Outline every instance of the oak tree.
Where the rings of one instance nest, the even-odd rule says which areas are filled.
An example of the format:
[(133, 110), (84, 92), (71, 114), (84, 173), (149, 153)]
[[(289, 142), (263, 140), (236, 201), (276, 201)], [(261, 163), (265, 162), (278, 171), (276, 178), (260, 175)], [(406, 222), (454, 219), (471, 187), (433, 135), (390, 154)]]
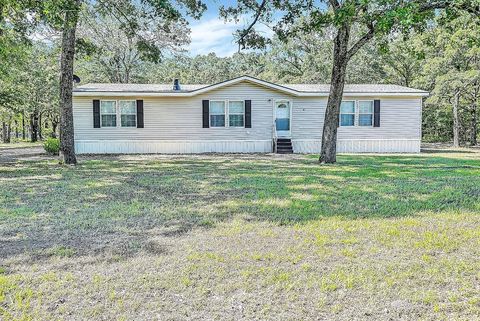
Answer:
[[(313, 32), (333, 30), (333, 62), (330, 80), (330, 91), (327, 105), (323, 130), (321, 154), (319, 159), (320, 163), (332, 163), (336, 162), (337, 129), (339, 121), (339, 112), (345, 83), (347, 67), (349, 62), (363, 46), (376, 36), (383, 36), (400, 32), (409, 31), (413, 28), (422, 29), (441, 9), (451, 15), (464, 10), (480, 15), (480, 0), (405, 0), (401, 1), (395, 0), (324, 0), (320, 1), (300, 0), (279, 1), (273, 0), (264, 0), (260, 2), (249, 0), (238, 0), (236, 6), (222, 6), (219, 14), (226, 19), (238, 20), (245, 15), (251, 15), (251, 22), (244, 28), (237, 31), (236, 36), (239, 49), (265, 47), (270, 40), (256, 28), (260, 23), (273, 24), (273, 29), (278, 36), (285, 39), (294, 37), (300, 30)], [(357, 37), (352, 37), (352, 30), (355, 26), (364, 33)]]

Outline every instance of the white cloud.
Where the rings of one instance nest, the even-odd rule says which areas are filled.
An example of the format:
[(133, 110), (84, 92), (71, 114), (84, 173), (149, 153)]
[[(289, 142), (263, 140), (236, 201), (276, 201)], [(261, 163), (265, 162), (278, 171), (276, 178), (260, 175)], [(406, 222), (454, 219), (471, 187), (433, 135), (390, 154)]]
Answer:
[(234, 42), (233, 35), (234, 32), (239, 26), (232, 22), (225, 22), (217, 18), (212, 18), (212, 19), (201, 21), (191, 26), (191, 42), (188, 49), (192, 55), (202, 54), (206, 54), (213, 52), (219, 56), (230, 56), (238, 49)]
[[(191, 42), (187, 49), (189, 50), (191, 55), (203, 54), (207, 54), (212, 52), (221, 57), (230, 56), (238, 51), (238, 45), (234, 42), (233, 33), (244, 25), (241, 21), (237, 24), (233, 22), (225, 22), (221, 19), (217, 18), (212, 18), (210, 19), (201, 21), (197, 23), (193, 23), (191, 26)], [(263, 26), (259, 26), (259, 30), (269, 33), (269, 29)]]

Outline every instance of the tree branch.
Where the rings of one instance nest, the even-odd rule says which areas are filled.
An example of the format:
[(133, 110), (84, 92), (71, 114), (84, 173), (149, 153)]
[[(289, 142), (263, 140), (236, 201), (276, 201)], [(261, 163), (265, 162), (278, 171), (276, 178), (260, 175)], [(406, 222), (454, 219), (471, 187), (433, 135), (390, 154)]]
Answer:
[(243, 30), (238, 41), (239, 47), (239, 52), (241, 48), (241, 45), (243, 50), (245, 48), (244, 41), (245, 37), (249, 34), (252, 29), (257, 22), (261, 15), (266, 5), (267, 1), (268, 0), (262, 0), (262, 2), (258, 7), (254, 19), (247, 28)]
[(369, 31), (360, 38), (347, 52), (347, 60), (350, 60), (351, 57), (357, 53), (359, 49), (365, 45), (370, 39), (372, 39), (375, 33), (375, 29), (373, 24), (372, 23), (369, 27)]
[(339, 4), (338, 0), (329, 0), (331, 6), (335, 9), (339, 8), (340, 4)]

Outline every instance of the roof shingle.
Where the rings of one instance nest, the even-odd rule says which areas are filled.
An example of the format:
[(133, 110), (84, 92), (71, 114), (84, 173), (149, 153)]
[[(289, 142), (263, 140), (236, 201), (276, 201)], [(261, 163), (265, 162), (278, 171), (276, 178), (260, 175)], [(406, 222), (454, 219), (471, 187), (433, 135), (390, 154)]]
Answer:
[[(317, 94), (323, 96), (328, 95), (330, 88), (330, 84), (283, 84), (279, 85), (251, 77), (247, 76), (243, 76), (234, 79), (215, 84), (180, 84), (181, 90), (177, 91), (173, 90), (173, 84), (123, 84), (101, 83), (91, 83), (79, 86), (74, 88), (74, 92), (79, 93), (136, 93), (163, 94), (176, 93), (190, 94), (201, 90), (203, 91), (208, 89), (231, 84), (241, 81), (248, 81), (279, 90), (284, 89), (294, 93), (296, 92), (302, 95)], [(424, 95), (429, 93), (422, 90), (396, 85), (386, 84), (346, 84), (344, 88), (344, 94), (415, 94)]]

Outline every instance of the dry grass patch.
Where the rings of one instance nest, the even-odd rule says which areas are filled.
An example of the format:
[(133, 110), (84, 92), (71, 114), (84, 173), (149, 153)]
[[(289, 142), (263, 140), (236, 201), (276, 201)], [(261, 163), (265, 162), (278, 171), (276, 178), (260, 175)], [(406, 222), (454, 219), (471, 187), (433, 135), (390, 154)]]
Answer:
[(478, 153), (414, 156), (341, 156), (336, 166), (319, 166), (314, 157), (303, 156), (283, 157), (266, 155), (194, 156), (190, 157), (138, 156), (83, 158), (76, 168), (58, 166), (54, 160), (24, 161), (0, 166), (0, 320), (7, 320), (186, 320), (220, 319), (225, 320), (316, 320), (320, 319), (337, 320), (477, 320), (480, 313), (479, 257), (480, 253), (480, 164)]

